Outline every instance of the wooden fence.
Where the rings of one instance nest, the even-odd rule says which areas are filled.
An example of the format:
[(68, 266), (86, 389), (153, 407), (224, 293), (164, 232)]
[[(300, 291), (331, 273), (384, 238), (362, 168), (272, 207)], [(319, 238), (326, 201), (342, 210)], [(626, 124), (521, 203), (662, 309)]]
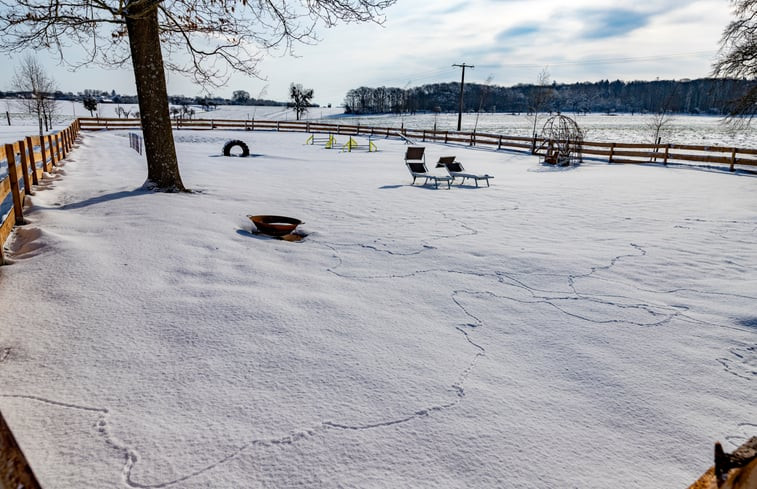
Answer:
[[(340, 124), (302, 121), (228, 120), (198, 119), (188, 120), (173, 120), (175, 129), (238, 129), (251, 131), (256, 130), (289, 132), (329, 133), (339, 135), (360, 135), (378, 137), (402, 137), (418, 142), (441, 142), (505, 149), (540, 154), (537, 149), (545, 139), (537, 137), (524, 137), (472, 132), (442, 131)], [(731, 147), (672, 144), (591, 142), (585, 140), (582, 144), (583, 156), (598, 157), (611, 163), (641, 163), (676, 164), (707, 163), (728, 167), (732, 172), (739, 166), (757, 167), (757, 149)], [(140, 129), (140, 119), (124, 119), (80, 118), (81, 130), (116, 129)]]
[(40, 489), (40, 485), (29, 464), (1, 413), (0, 414), (0, 488), (7, 488)]
[(49, 172), (63, 159), (67, 157), (80, 130), (78, 119), (63, 130), (42, 136), (29, 136), (14, 143), (0, 145), (0, 161), (7, 161), (7, 175), (0, 180), (0, 204), (5, 201), (9, 194), (12, 196), (12, 205), (7, 215), (0, 214), (0, 266), (4, 263), (3, 245), (16, 224), (24, 223), (23, 210), (24, 197), (31, 193), (31, 185), (37, 185), (45, 172)]

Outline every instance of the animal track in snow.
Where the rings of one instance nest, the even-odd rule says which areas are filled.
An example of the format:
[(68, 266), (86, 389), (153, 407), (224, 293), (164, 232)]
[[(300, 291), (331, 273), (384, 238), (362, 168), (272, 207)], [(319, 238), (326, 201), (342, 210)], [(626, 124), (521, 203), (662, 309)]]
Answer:
[(718, 358), (717, 360), (724, 368), (726, 372), (741, 378), (748, 380), (753, 380), (757, 375), (757, 346), (754, 345), (729, 349), (730, 357)]

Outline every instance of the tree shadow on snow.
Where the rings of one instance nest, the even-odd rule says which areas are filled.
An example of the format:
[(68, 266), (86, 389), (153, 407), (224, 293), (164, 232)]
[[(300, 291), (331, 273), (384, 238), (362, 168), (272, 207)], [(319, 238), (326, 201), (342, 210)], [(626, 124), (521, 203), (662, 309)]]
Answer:
[(108, 194), (101, 195), (84, 200), (80, 202), (76, 202), (59, 206), (58, 209), (66, 210), (82, 208), (101, 203), (135, 196), (155, 193), (153, 191), (142, 188), (129, 191), (120, 191)]
[(756, 328), (757, 330), (757, 317), (745, 317), (747, 318), (742, 318), (738, 320), (738, 323), (745, 327)]

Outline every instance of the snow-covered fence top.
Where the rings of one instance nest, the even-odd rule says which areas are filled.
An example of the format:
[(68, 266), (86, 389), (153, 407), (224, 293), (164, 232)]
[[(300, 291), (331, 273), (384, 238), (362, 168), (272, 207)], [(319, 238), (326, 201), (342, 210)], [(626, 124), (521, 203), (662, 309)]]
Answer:
[(5, 261), (2, 247), (9, 235), (14, 225), (23, 223), (23, 207), (24, 197), (31, 192), (31, 185), (37, 185), (45, 172), (50, 172), (56, 163), (67, 156), (79, 131), (79, 121), (74, 121), (71, 125), (60, 131), (42, 136), (29, 136), (21, 140), (11, 143), (0, 144), (0, 265)]
[[(175, 129), (233, 129), (320, 133), (343, 135), (363, 135), (393, 137), (400, 137), (420, 142), (437, 142), (461, 144), (472, 146), (488, 146), (493, 148), (538, 153), (537, 149), (545, 139), (540, 137), (528, 137), (472, 132), (427, 130), (403, 128), (337, 124), (305, 121), (227, 120), (207, 119), (178, 119), (173, 121)], [(595, 156), (612, 163), (706, 163), (726, 166), (733, 172), (737, 166), (757, 167), (757, 149), (718, 146), (712, 145), (706, 146), (669, 143), (635, 143), (582, 141), (582, 152), (583, 156)], [(140, 119), (97, 118), (80, 118), (81, 130), (117, 129), (140, 129)]]

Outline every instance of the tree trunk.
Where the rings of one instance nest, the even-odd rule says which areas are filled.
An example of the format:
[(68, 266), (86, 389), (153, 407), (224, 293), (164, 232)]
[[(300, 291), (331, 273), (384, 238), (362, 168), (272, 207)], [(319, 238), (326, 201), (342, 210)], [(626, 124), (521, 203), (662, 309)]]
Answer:
[(134, 12), (129, 10), (125, 20), (128, 33), (142, 124), (148, 171), (146, 186), (157, 190), (169, 192), (185, 191), (179, 171), (172, 131), (164, 69), (160, 43), (157, 4), (153, 2), (147, 10)]

